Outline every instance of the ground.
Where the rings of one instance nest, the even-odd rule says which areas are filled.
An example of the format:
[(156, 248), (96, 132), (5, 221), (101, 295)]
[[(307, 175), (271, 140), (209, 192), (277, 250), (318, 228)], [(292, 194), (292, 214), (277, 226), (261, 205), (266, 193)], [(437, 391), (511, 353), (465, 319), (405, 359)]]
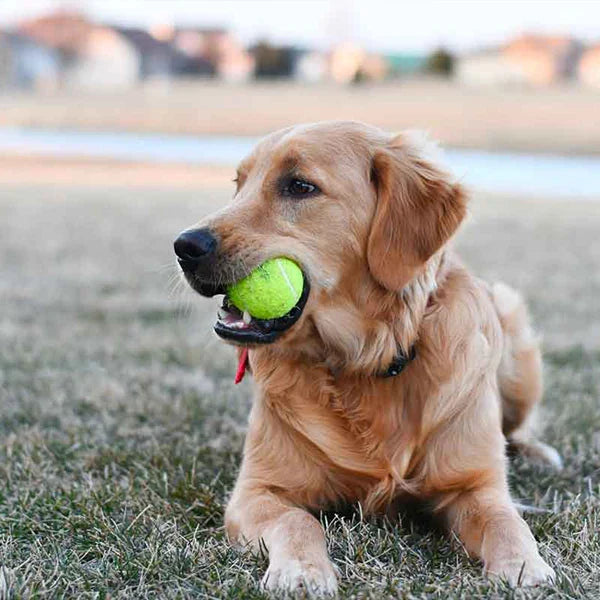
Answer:
[[(73, 183), (59, 178), (40, 185), (13, 181), (0, 188), (0, 360), (0, 598), (43, 597), (110, 598), (261, 598), (258, 582), (267, 565), (266, 559), (230, 549), (222, 527), (224, 505), (237, 471), (251, 395), (251, 382), (234, 387), (235, 356), (211, 332), (216, 304), (176, 287), (171, 242), (179, 231), (231, 197), (229, 188), (173, 185), (156, 174), (146, 185), (124, 187), (107, 176), (106, 185), (87, 185), (78, 165), (73, 168)], [(545, 558), (558, 572), (556, 585), (512, 593), (504, 583), (485, 580), (479, 564), (466, 556), (460, 544), (420, 520), (405, 515), (396, 523), (361, 518), (359, 509), (345, 516), (323, 515), (330, 551), (341, 574), (341, 598), (596, 598), (600, 589), (600, 354), (600, 202), (534, 200), (474, 194), (471, 219), (457, 242), (466, 262), (480, 275), (517, 285), (529, 299), (534, 319), (544, 338), (546, 378), (544, 439), (564, 455), (565, 469), (558, 474), (514, 459), (509, 473), (514, 497), (531, 508), (525, 513)]]
[(271, 131), (297, 123), (333, 119), (350, 119), (361, 120), (391, 131), (414, 128), (424, 129), (446, 146), (508, 150), (598, 154), (600, 150), (600, 120), (598, 116), (598, 90), (570, 84), (538, 88), (516, 87), (467, 87), (451, 81), (407, 79), (377, 84), (346, 86), (284, 82), (269, 82), (237, 85), (213, 81), (154, 82), (123, 92), (102, 92), (0, 93), (0, 127), (19, 126), (56, 129), (119, 130), (189, 134), (263, 135)]

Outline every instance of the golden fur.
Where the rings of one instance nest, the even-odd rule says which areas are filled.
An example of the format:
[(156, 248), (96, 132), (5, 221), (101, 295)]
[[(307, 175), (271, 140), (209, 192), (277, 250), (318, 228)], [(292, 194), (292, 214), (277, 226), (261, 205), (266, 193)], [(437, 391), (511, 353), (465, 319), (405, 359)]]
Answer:
[[(256, 389), (240, 473), (225, 516), (230, 539), (258, 546), (262, 539), (271, 556), (265, 583), (272, 589), (306, 586), (316, 592), (333, 593), (337, 576), (327, 556), (322, 528), (309, 511), (359, 502), (367, 512), (386, 512), (392, 501), (411, 496), (429, 504), (460, 537), (467, 550), (484, 561), (486, 571), (507, 577), (513, 583), (533, 584), (552, 576), (552, 570), (539, 556), (534, 538), (512, 503), (506, 481), (505, 434), (511, 436), (519, 448), (537, 458), (558, 462), (558, 454), (530, 436), (532, 410), (541, 398), (541, 356), (520, 297), (504, 284), (490, 286), (470, 274), (447, 245), (467, 213), (464, 190), (432, 162), (412, 135), (393, 136), (357, 122), (331, 122), (293, 127), (267, 136), (239, 167), (237, 190), (231, 205), (201, 222), (217, 234), (223, 278), (240, 277), (269, 257), (285, 255), (299, 262), (311, 283), (311, 293), (301, 319), (274, 344), (250, 348), (249, 361)], [(322, 194), (301, 201), (279, 196), (276, 181), (290, 170), (319, 186)], [(406, 351), (415, 346), (416, 358), (398, 377), (384, 378), (375, 375), (389, 364), (400, 348)]]

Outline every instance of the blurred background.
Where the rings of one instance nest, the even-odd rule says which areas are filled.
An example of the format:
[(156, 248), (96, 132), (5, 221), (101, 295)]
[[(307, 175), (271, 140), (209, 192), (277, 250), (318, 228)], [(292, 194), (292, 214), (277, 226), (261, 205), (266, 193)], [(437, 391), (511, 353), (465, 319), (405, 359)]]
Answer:
[[(446, 146), (457, 148), (565, 153), (597, 153), (600, 147), (600, 120), (597, 115), (600, 86), (600, 5), (583, 0), (571, 2), (567, 11), (561, 2), (447, 2), (428, 0), (406, 9), (403, 3), (362, 0), (250, 1), (217, 1), (153, 0), (124, 2), (89, 0), (30, 0), (25, 3), (5, 1), (0, 6), (0, 148), (13, 155), (78, 156), (221, 164), (235, 162), (255, 141), (238, 136), (259, 136), (290, 123), (336, 118), (362, 119), (389, 129), (423, 128)], [(462, 170), (482, 156), (459, 153), (454, 158)], [(540, 163), (559, 177), (555, 163)]]
[[(134, 0), (127, 2), (92, 0), (29, 0), (25, 2), (4, 1), (0, 6), (0, 148), (10, 169), (4, 178), (19, 178), (15, 160), (22, 168), (39, 169), (58, 158), (229, 166), (241, 158), (262, 134), (293, 123), (329, 119), (360, 119), (391, 130), (422, 128), (449, 149), (450, 164), (466, 182), (483, 190), (588, 196), (600, 193), (598, 161), (588, 157), (600, 151), (600, 29), (600, 4), (583, 0), (570, 2), (567, 11), (562, 2), (458, 1), (425, 0), (414, 6), (377, 0), (234, 1)], [(572, 157), (558, 160), (541, 152)]]
[[(258, 597), (253, 582), (263, 574), (264, 563), (232, 553), (222, 534), (222, 508), (237, 471), (251, 393), (249, 378), (234, 388), (235, 354), (211, 333), (218, 302), (200, 299), (179, 281), (171, 243), (180, 231), (231, 199), (236, 162), (267, 132), (295, 123), (331, 119), (359, 119), (389, 130), (422, 129), (441, 142), (449, 166), (470, 191), (471, 217), (456, 241), (462, 256), (479, 276), (503, 280), (523, 291), (544, 341), (547, 384), (544, 439), (559, 449), (567, 465), (560, 474), (542, 474), (519, 462), (510, 475), (515, 497), (559, 515), (530, 517), (548, 559), (565, 577), (560, 584), (565, 597), (593, 597), (600, 575), (597, 526), (600, 516), (600, 309), (600, 2), (589, 0), (513, 0), (391, 2), (379, 0), (188, 0), (4, 0), (0, 1), (0, 477), (0, 529), (3, 533), (0, 597), (60, 596), (85, 598), (90, 590), (104, 590), (106, 597), (223, 597)], [(367, 580), (380, 598), (401, 581), (405, 594), (420, 597), (445, 572), (443, 597), (466, 594), (460, 571), (471, 573), (469, 598), (493, 594), (479, 578), (479, 567), (433, 536), (415, 553), (413, 540), (388, 531), (381, 561), (358, 549), (345, 565), (345, 593), (361, 595)], [(338, 561), (378, 532), (366, 523), (353, 533), (341, 523), (334, 552)], [(401, 547), (401, 564), (391, 561)], [(544, 587), (539, 598), (556, 592)]]
[(364, 120), (388, 129), (423, 128), (450, 150), (449, 160), (466, 182), (485, 189), (539, 193), (595, 195), (599, 190), (597, 160), (543, 160), (537, 153), (596, 155), (600, 149), (600, 55), (599, 4), (583, 0), (570, 2), (568, 11), (561, 2), (447, 2), (428, 0), (406, 9), (405, 4), (366, 0), (248, 1), (166, 1), (30, 0), (25, 3), (5, 1), (0, 6), (0, 149), (10, 157), (83, 158), (205, 165), (231, 165), (244, 155), (261, 135), (292, 123), (336, 118)]

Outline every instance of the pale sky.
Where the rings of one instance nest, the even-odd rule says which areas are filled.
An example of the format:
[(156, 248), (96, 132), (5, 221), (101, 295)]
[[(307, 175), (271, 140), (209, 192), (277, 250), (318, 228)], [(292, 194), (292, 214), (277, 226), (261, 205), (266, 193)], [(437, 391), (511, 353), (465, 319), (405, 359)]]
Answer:
[(353, 40), (371, 50), (388, 51), (423, 51), (441, 45), (460, 51), (499, 43), (516, 34), (524, 32), (571, 34), (588, 41), (600, 41), (600, 0), (0, 0), (0, 25), (9, 25), (23, 18), (35, 16), (60, 7), (80, 10), (96, 20), (126, 24), (151, 25), (166, 23), (178, 25), (223, 26), (230, 28), (247, 44), (261, 38), (281, 43), (289, 43), (326, 48), (334, 41)]

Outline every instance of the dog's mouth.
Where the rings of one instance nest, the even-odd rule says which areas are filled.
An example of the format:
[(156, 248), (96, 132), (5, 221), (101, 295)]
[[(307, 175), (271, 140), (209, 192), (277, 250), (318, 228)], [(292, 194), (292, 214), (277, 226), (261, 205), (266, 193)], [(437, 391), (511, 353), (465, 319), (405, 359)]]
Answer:
[(259, 319), (251, 316), (246, 312), (242, 312), (231, 303), (225, 294), (222, 304), (218, 311), (218, 318), (213, 330), (223, 339), (242, 345), (265, 344), (272, 343), (293, 326), (299, 319), (306, 305), (310, 290), (310, 286), (305, 276), (302, 293), (297, 303), (283, 316), (272, 319)]

